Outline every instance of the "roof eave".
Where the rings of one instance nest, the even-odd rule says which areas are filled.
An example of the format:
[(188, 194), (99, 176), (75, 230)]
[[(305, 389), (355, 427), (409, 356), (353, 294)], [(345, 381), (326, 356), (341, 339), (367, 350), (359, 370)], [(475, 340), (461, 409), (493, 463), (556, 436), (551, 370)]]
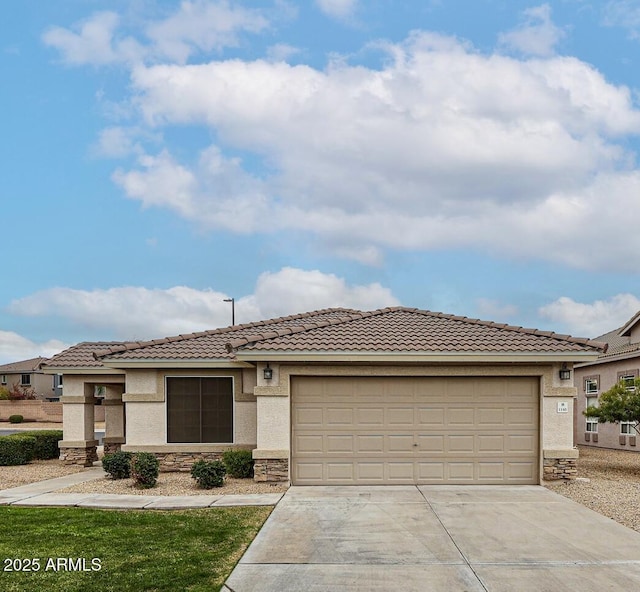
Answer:
[(248, 362), (221, 358), (209, 359), (168, 359), (126, 359), (102, 360), (103, 364), (112, 369), (135, 369), (158, 368), (252, 368), (255, 366)]
[(596, 360), (585, 362), (575, 366), (577, 368), (600, 365), (624, 360), (629, 359), (635, 359), (640, 358), (640, 350), (634, 350), (634, 351), (611, 355), (607, 355), (603, 357), (599, 356)]
[(115, 369), (102, 366), (77, 366), (70, 365), (64, 366), (47, 367), (43, 368), (43, 374), (88, 374), (95, 375), (103, 374), (107, 375), (122, 374)]
[(579, 352), (573, 351), (551, 352), (483, 352), (473, 351), (451, 352), (419, 352), (335, 351), (281, 351), (259, 350), (243, 351), (236, 351), (236, 358), (249, 362), (267, 361), (280, 362), (418, 362), (432, 363), (437, 362), (513, 363), (524, 362), (548, 363), (561, 362), (585, 363), (598, 358), (599, 352)]

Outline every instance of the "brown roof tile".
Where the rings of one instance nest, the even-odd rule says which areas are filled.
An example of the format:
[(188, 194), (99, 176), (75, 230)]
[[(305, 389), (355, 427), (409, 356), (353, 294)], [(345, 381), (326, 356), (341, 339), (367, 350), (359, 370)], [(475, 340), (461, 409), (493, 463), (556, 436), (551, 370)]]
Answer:
[(44, 356), (30, 359), (14, 362), (2, 365), (0, 365), (0, 373), (19, 373), (23, 372), (27, 373), (39, 370), (42, 364), (48, 360)]
[(94, 358), (93, 352), (97, 350), (102, 350), (125, 344), (122, 342), (82, 342), (66, 349), (49, 359), (45, 366), (48, 368), (68, 368), (72, 367), (91, 368), (97, 368), (104, 367), (102, 363)]

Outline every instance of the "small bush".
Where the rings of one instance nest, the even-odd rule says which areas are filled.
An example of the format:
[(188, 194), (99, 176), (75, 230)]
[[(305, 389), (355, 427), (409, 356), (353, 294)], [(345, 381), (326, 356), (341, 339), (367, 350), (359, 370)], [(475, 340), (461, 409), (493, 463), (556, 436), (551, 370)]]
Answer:
[(131, 474), (131, 469), (132, 453), (121, 451), (105, 454), (102, 461), (103, 468), (114, 480), (130, 478)]
[(26, 464), (33, 460), (35, 455), (36, 439), (32, 436), (25, 436), (21, 434), (0, 437), (0, 466), (21, 465)]
[(199, 487), (207, 489), (215, 487), (221, 487), (223, 484), (226, 471), (224, 463), (218, 460), (212, 461), (199, 460), (194, 463), (191, 470), (191, 475), (196, 481)]
[(131, 461), (131, 475), (137, 486), (144, 489), (155, 487), (159, 473), (159, 461), (156, 456), (151, 453), (145, 452), (138, 452), (133, 455)]
[(60, 453), (58, 443), (63, 438), (63, 434), (62, 430), (34, 430), (30, 431), (24, 431), (18, 434), (13, 434), (7, 437), (15, 438), (22, 436), (29, 436), (35, 439), (34, 459), (42, 460), (46, 460), (59, 458)]
[(236, 450), (228, 450), (223, 453), (223, 461), (229, 475), (235, 478), (249, 478), (253, 477), (253, 467), (254, 463), (251, 451), (247, 450), (238, 449)]
[(21, 423), (25, 420), (23, 416), (18, 414), (14, 414), (9, 417), (9, 422), (13, 424), (16, 424)]
[(0, 400), (9, 400), (9, 390), (6, 386), (0, 385)]

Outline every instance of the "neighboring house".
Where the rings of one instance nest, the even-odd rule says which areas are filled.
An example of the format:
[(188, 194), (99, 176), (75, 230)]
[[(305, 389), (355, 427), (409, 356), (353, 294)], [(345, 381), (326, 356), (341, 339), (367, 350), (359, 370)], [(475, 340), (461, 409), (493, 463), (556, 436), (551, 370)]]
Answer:
[(150, 451), (160, 459), (162, 470), (187, 470), (196, 458), (218, 458), (226, 448), (252, 449), (256, 481), (288, 481), (298, 485), (336, 484), (536, 484), (546, 478), (572, 478), (578, 451), (573, 446), (573, 401), (577, 393), (570, 379), (561, 378), (560, 370), (597, 359), (603, 344), (585, 339), (403, 307), (364, 312), (345, 309), (330, 309), (151, 341), (131, 343), (81, 343), (51, 358), (45, 371), (65, 374), (64, 434), (60, 456), (68, 463), (88, 464), (97, 458), (93, 426), (96, 386), (105, 394), (105, 450)]
[(633, 422), (623, 422), (616, 424), (598, 422), (597, 418), (586, 418), (583, 413), (587, 406), (597, 405), (599, 396), (621, 380), (629, 383), (629, 388), (633, 388), (633, 381), (639, 376), (640, 362), (640, 312), (638, 312), (624, 325), (595, 339), (607, 344), (607, 349), (596, 360), (576, 366), (574, 379), (577, 391), (576, 443), (585, 445), (598, 447), (631, 450), (640, 450), (640, 443)]
[(43, 357), (36, 358), (0, 365), (0, 385), (10, 389), (13, 385), (17, 385), (26, 389), (33, 389), (38, 399), (56, 400), (62, 395), (62, 376), (55, 374), (53, 376), (45, 374), (42, 370), (42, 366), (46, 363), (48, 359)]

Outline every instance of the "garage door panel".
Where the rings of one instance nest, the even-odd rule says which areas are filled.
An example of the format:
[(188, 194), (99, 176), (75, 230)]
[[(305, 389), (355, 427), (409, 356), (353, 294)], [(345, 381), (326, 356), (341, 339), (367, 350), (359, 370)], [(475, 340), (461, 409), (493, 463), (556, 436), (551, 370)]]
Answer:
[(292, 377), (292, 479), (295, 484), (349, 484), (404, 483), (433, 484), (440, 483), (529, 484), (538, 482), (538, 419), (539, 411), (538, 380), (517, 378), (349, 377)]

